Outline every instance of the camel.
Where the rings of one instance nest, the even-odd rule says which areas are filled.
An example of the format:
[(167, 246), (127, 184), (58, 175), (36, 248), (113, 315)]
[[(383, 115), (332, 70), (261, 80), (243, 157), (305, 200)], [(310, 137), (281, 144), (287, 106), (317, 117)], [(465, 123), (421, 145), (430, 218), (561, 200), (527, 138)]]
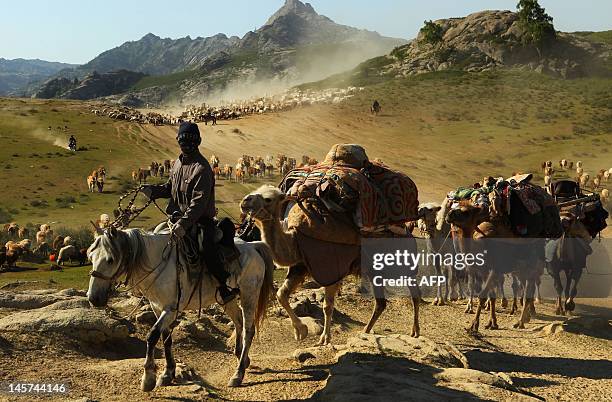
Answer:
[[(289, 200), (285, 194), (277, 188), (269, 185), (264, 185), (248, 195), (243, 199), (240, 205), (242, 212), (251, 216), (261, 232), (263, 241), (271, 248), (273, 259), (277, 265), (289, 267), (285, 281), (277, 293), (277, 299), (287, 312), (294, 328), (294, 335), (296, 340), (304, 340), (308, 334), (307, 327), (294, 312), (289, 303), (289, 296), (307, 278), (308, 270), (298, 248), (295, 229), (286, 231), (283, 227), (281, 220), (286, 205)], [(342, 281), (340, 281), (325, 287), (324, 309), (324, 328), (317, 345), (325, 345), (331, 343), (331, 324), (335, 298)], [(420, 330), (418, 317), (420, 297), (418, 289), (410, 288), (413, 308), (413, 323), (411, 336), (418, 337)], [(380, 297), (376, 297), (372, 315), (364, 330), (368, 334), (386, 307), (387, 299)], [(357, 270), (351, 269), (352, 274)]]
[[(422, 236), (426, 239), (427, 249), (428, 253), (439, 253), (441, 254), (454, 252), (453, 247), (453, 242), (450, 231), (451, 229), (449, 224), (445, 222), (443, 214), (439, 213), (442, 207), (435, 203), (426, 203), (419, 206), (417, 226), (420, 231)], [(463, 298), (463, 292), (462, 285), (465, 275), (463, 271), (455, 269), (451, 266), (446, 266), (442, 267), (439, 260), (434, 261), (436, 275), (446, 277), (444, 294), (442, 291), (442, 285), (438, 283), (436, 296), (433, 303), (435, 305), (445, 305), (448, 301), (450, 295), (450, 300), (458, 300), (459, 296)], [(457, 295), (457, 287), (460, 289)]]
[[(511, 268), (518, 281), (523, 284), (524, 293), (522, 313), (518, 321), (514, 324), (514, 328), (525, 328), (525, 324), (529, 322), (531, 312), (535, 310), (534, 303), (534, 297), (536, 285), (543, 271), (543, 266), (537, 265), (536, 257), (530, 255), (526, 251), (531, 251), (540, 246), (537, 242), (527, 245), (523, 243), (518, 244), (504, 241), (517, 237), (499, 216), (490, 216), (489, 211), (485, 208), (468, 204), (464, 204), (448, 213), (446, 220), (451, 226), (460, 252), (464, 253), (481, 251), (485, 250), (484, 245), (487, 240), (486, 246), (493, 246), (500, 251), (506, 252), (513, 250), (516, 257), (513, 261)], [(471, 270), (470, 281), (470, 286), (476, 286), (480, 283), (472, 279), (480, 275), (485, 279), (478, 296), (479, 301), (474, 319), (468, 331), (471, 335), (478, 333), (480, 314), (489, 296), (490, 300), (490, 319), (485, 328), (490, 329), (498, 329), (495, 307), (496, 297), (494, 290), (499, 284), (503, 278), (503, 270), (500, 270), (495, 261), (490, 261), (497, 253), (489, 253), (486, 263), (483, 267), (467, 267)], [(499, 242), (490, 239), (505, 239)], [(511, 247), (520, 247), (520, 249), (511, 249)], [(465, 239), (471, 239), (470, 243)]]

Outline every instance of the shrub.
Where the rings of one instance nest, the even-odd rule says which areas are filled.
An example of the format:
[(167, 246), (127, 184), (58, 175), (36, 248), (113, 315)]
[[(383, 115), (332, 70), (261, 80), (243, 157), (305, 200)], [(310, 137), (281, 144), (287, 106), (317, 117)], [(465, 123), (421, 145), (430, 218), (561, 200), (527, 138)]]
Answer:
[(422, 36), (422, 40), (426, 43), (430, 44), (435, 45), (442, 41), (443, 35), (443, 30), (441, 26), (437, 24), (430, 20), (428, 21), (424, 21), (424, 26), (420, 29), (420, 33)]

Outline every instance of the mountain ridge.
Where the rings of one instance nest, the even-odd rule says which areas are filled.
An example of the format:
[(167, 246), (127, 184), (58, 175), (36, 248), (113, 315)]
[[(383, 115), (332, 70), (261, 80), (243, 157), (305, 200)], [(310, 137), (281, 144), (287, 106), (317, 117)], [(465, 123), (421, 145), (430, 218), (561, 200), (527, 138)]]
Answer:
[[(226, 76), (246, 76), (252, 73), (269, 78), (282, 79), (289, 77), (291, 82), (299, 82), (300, 68), (292, 64), (293, 60), (290, 56), (284, 57), (283, 52), (290, 53), (305, 47), (334, 44), (338, 46), (338, 53), (349, 49), (354, 52), (345, 59), (354, 65), (340, 64), (337, 72), (350, 68), (372, 56), (386, 53), (394, 47), (407, 42), (402, 39), (384, 37), (377, 33), (334, 23), (330, 18), (318, 14), (310, 4), (305, 4), (297, 0), (286, 0), (283, 6), (262, 26), (254, 31), (247, 32), (242, 38), (218, 34), (208, 37), (192, 39), (188, 36), (180, 39), (161, 38), (149, 32), (137, 41), (129, 41), (106, 51), (76, 69), (62, 71), (52, 78), (81, 79), (94, 71), (101, 74), (119, 70), (139, 72), (155, 76), (170, 75), (192, 70), (210, 69), (211, 61), (218, 63), (217, 70), (227, 69)], [(273, 66), (269, 65), (263, 70), (257, 68), (257, 57), (268, 60), (276, 60)], [(215, 83), (201, 83), (207, 78), (200, 75), (196, 83), (199, 88), (215, 89)], [(236, 58), (243, 63), (243, 69), (235, 69)], [(49, 94), (48, 90), (44, 86), (35, 92)], [(230, 55), (226, 58), (227, 65), (220, 62), (224, 55)], [(48, 85), (54, 86), (55, 82), (49, 80)], [(355, 50), (359, 51), (363, 55), (357, 56)], [(62, 93), (58, 93), (53, 97), (61, 97)], [(354, 46), (355, 42), (361, 46)]]
[(28, 85), (42, 80), (55, 74), (62, 69), (75, 67), (75, 64), (48, 61), (39, 59), (27, 59), (21, 58), (11, 59), (7, 59), (0, 57), (0, 96), (12, 95), (16, 95), (20, 89)]

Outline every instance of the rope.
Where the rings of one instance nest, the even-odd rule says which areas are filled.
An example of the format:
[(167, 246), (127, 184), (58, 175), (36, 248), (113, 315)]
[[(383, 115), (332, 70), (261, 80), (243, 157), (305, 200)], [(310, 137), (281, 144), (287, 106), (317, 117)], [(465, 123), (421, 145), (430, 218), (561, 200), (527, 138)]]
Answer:
[[(164, 210), (159, 206), (155, 200), (151, 199), (147, 200), (143, 207), (139, 208), (134, 207), (135, 200), (144, 187), (144, 185), (139, 185), (139, 186), (129, 191), (121, 196), (118, 201), (118, 209), (119, 213), (115, 220), (109, 225), (119, 228), (127, 227), (146, 209), (153, 203), (161, 213), (167, 217), (168, 216)], [(127, 208), (123, 208), (122, 203), (123, 200), (130, 195), (133, 195), (128, 203)]]

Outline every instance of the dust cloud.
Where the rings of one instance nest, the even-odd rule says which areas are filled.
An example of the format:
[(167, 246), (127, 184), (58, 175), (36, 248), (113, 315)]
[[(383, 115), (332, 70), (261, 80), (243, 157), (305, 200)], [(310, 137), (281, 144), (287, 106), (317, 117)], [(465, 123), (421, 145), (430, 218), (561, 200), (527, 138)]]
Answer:
[[(284, 51), (265, 56), (270, 58), (270, 66), (254, 68), (249, 67), (234, 73), (236, 78), (231, 78), (223, 88), (213, 89), (198, 85), (183, 94), (181, 98), (181, 105), (192, 104), (199, 105), (204, 103), (214, 106), (264, 97), (270, 97), (281, 94), (300, 84), (322, 80), (336, 74), (350, 71), (366, 60), (386, 54), (391, 50), (392, 46), (372, 42), (368, 44), (361, 42), (348, 42), (340, 45), (330, 46), (314, 46), (301, 48), (288, 52)], [(179, 104), (168, 105), (168, 109), (179, 110), (183, 109)]]

